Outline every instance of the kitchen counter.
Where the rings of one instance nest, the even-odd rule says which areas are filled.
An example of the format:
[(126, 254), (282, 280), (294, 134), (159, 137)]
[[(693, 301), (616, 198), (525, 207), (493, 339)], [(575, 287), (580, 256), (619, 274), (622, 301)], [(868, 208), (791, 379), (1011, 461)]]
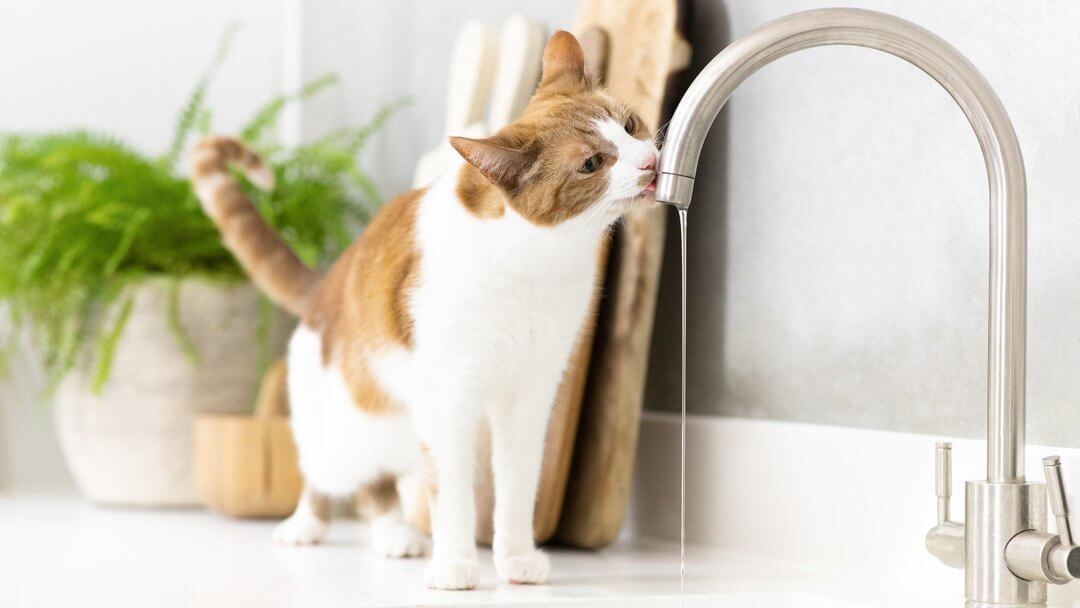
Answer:
[(678, 546), (669, 542), (625, 539), (602, 551), (590, 552), (561, 548), (551, 549), (553, 573), (550, 585), (528, 587), (496, 583), (489, 550), (482, 550), (480, 588), (470, 592), (429, 591), (422, 586), (423, 560), (386, 560), (373, 555), (368, 547), (366, 526), (356, 521), (336, 522), (325, 545), (310, 547), (276, 547), (269, 539), (273, 522), (232, 520), (200, 510), (126, 510), (96, 507), (74, 496), (0, 495), (0, 606), (247, 606), (272, 607), (461, 606), (474, 605), (640, 607), (836, 608), (920, 606), (927, 608), (963, 605), (959, 596), (923, 595), (909, 591), (890, 590), (866, 580), (845, 580), (841, 575), (815, 572), (813, 568), (697, 547), (690, 547), (685, 595), (680, 594)]

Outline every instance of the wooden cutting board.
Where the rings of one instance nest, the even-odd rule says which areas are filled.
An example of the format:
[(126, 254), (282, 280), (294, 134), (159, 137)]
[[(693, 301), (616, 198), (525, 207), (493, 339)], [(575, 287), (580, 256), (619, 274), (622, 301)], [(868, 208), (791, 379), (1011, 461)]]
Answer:
[[(584, 401), (582, 406), (570, 474), (556, 539), (560, 542), (583, 548), (598, 548), (613, 541), (621, 528), (629, 497), (663, 249), (667, 208), (658, 208), (627, 217), (611, 251)], [(675, 0), (583, 0), (574, 30), (580, 32), (596, 27), (608, 32), (609, 44), (606, 82), (611, 93), (632, 107), (655, 131), (659, 122), (670, 77), (689, 65), (690, 47), (686, 39), (686, 1)]]

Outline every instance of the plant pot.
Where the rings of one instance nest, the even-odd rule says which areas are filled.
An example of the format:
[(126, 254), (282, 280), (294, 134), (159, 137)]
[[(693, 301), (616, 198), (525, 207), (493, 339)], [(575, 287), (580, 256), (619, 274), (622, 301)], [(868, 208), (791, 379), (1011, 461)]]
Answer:
[[(186, 278), (179, 283), (177, 315), (198, 356), (198, 362), (189, 361), (170, 326), (168, 311), (171, 278), (150, 279), (134, 288), (134, 305), (115, 352), (110, 378), (96, 395), (91, 387), (95, 370), (89, 363), (76, 369), (59, 385), (55, 400), (55, 423), (64, 457), (80, 491), (93, 502), (111, 505), (177, 507), (200, 505), (193, 474), (193, 424), (198, 413), (250, 413), (260, 378), (260, 346), (256, 328), (262, 298), (251, 283)], [(269, 328), (268, 354), (275, 356), (282, 352), (292, 322), (282, 314), (275, 312)]]

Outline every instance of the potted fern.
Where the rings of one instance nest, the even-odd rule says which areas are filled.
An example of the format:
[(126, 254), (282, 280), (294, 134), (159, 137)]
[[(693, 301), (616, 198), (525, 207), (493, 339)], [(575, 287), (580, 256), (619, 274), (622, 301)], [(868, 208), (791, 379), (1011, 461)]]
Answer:
[[(239, 413), (249, 409), (261, 374), (285, 340), (289, 324), (248, 282), (201, 209), (183, 173), (182, 156), (194, 134), (210, 130), (211, 114), (203, 98), (229, 43), (227, 33), (213, 62), (183, 108), (169, 149), (159, 157), (146, 157), (112, 136), (83, 131), (41, 134), (0, 134), (0, 303), (15, 322), (0, 352), (10, 356), (18, 329), (26, 330), (39, 353), (48, 379), (44, 392), (54, 399), (57, 430), (67, 463), (82, 493), (97, 503), (178, 506), (199, 502), (192, 478), (191, 429), (194, 416), (200, 412)], [(367, 221), (380, 201), (371, 181), (356, 163), (357, 153), (393, 110), (381, 109), (368, 124), (334, 133), (310, 144), (287, 150), (274, 140), (275, 125), (280, 112), (290, 101), (315, 94), (335, 82), (325, 77), (295, 93), (272, 99), (239, 133), (272, 167), (278, 186), (270, 193), (245, 185), (260, 211), (309, 265), (334, 258), (351, 240), (353, 228)]]

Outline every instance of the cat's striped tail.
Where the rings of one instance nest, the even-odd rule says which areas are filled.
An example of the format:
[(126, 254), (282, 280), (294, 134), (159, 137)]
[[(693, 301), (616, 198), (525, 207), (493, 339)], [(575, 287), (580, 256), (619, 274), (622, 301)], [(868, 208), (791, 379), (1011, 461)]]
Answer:
[(249, 276), (273, 301), (298, 316), (303, 315), (308, 297), (319, 278), (316, 272), (304, 264), (275, 230), (266, 223), (229, 171), (229, 164), (236, 166), (257, 186), (266, 190), (273, 189), (274, 176), (255, 154), (236, 138), (212, 135), (198, 142), (190, 157), (190, 176), (195, 191), (205, 211), (222, 233), (225, 245), (233, 253)]

